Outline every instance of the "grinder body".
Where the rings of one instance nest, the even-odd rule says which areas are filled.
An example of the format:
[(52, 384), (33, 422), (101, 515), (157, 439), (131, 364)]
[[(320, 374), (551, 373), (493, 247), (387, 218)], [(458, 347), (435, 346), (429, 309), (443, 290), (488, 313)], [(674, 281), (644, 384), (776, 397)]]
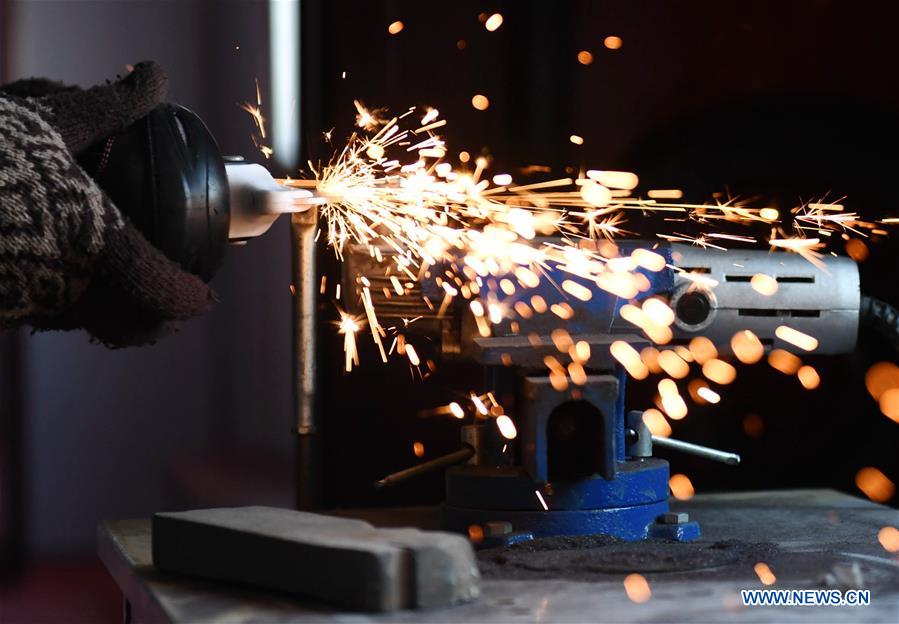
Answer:
[(224, 163), (214, 139), (199, 117), (187, 109), (173, 104), (163, 104), (124, 131), (94, 146), (79, 157), (79, 163), (94, 179), (120, 210), (154, 246), (186, 270), (208, 281), (220, 266), (228, 240), (230, 217), (229, 188)]
[(278, 216), (286, 212), (301, 212), (322, 201), (307, 190), (280, 185), (263, 166), (245, 162), (242, 157), (223, 157), (212, 134), (196, 114), (181, 106), (165, 103), (123, 131), (93, 146), (79, 157), (79, 163), (107, 194), (124, 215), (157, 248), (187, 271), (209, 281), (220, 267), (228, 242), (243, 242), (266, 232)]

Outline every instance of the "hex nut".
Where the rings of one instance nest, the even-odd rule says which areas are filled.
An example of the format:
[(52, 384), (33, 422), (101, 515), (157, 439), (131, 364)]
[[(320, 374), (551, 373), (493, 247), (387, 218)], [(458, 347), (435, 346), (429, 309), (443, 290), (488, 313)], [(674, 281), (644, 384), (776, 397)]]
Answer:
[(688, 513), (682, 513), (668, 512), (661, 515), (657, 518), (657, 523), (672, 525), (684, 524), (689, 521), (689, 517)]
[(495, 536), (506, 535), (512, 533), (512, 523), (505, 521), (493, 521), (484, 523), (484, 530), (485, 536)]

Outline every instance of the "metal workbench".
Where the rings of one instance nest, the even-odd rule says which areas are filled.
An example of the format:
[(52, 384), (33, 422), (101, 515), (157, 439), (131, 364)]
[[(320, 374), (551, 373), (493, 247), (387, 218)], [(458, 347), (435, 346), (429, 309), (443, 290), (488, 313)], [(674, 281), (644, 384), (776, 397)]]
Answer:
[[(792, 490), (698, 496), (685, 503), (674, 503), (675, 510), (686, 511), (702, 525), (703, 536), (699, 544), (677, 546), (682, 554), (739, 547), (741, 555), (719, 565), (702, 557), (644, 556), (656, 544), (598, 546), (591, 566), (582, 570), (574, 559), (571, 566), (504, 570), (496, 561), (506, 562), (506, 556), (485, 562), (481, 598), (474, 603), (446, 609), (375, 614), (339, 612), (327, 606), (284, 595), (164, 575), (152, 569), (149, 519), (108, 522), (99, 528), (99, 555), (123, 592), (126, 622), (217, 623), (285, 622), (629, 622), (899, 622), (899, 554), (888, 553), (878, 542), (877, 533), (883, 526), (899, 526), (897, 510), (829, 490)], [(871, 591), (871, 605), (850, 607), (743, 607), (739, 590), (763, 587), (752, 567), (762, 555), (777, 577), (775, 589), (863, 588)], [(622, 548), (636, 548), (632, 572), (642, 572), (651, 585), (652, 598), (641, 605), (629, 601), (622, 584), (628, 559)], [(419, 509), (355, 513), (375, 523), (432, 525), (434, 513)], [(696, 570), (676, 563), (680, 561), (702, 562)], [(594, 563), (613, 558), (618, 562), (605, 568)], [(605, 558), (602, 548), (617, 548)], [(576, 551), (582, 565), (585, 551)]]

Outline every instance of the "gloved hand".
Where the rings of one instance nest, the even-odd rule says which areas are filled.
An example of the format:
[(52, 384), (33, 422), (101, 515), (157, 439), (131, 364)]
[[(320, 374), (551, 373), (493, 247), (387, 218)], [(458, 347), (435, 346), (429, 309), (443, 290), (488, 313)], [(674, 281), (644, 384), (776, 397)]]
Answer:
[(86, 328), (93, 337), (112, 347), (151, 343), (163, 335), (176, 331), (176, 323), (204, 313), (214, 298), (207, 285), (166, 258), (135, 229), (75, 161), (76, 154), (147, 115), (165, 97), (167, 78), (156, 64), (150, 62), (137, 64), (129, 75), (117, 82), (84, 90), (36, 78), (0, 87), (0, 329), (29, 324), (36, 329), (63, 329)]

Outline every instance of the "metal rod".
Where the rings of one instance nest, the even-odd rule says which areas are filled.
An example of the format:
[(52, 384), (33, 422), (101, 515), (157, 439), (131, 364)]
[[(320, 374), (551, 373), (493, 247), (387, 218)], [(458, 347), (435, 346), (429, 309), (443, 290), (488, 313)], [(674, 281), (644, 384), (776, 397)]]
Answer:
[(391, 474), (376, 482), (375, 487), (380, 488), (390, 486), (397, 483), (428, 472), (460, 463), (469, 459), (474, 456), (475, 450), (469, 446), (457, 451)]
[(299, 437), (297, 449), (296, 504), (299, 509), (314, 509), (321, 506), (321, 479), (320, 426), (316, 414), (316, 382), (317, 364), (316, 360), (317, 304), (318, 293), (316, 257), (316, 236), (319, 210), (315, 209), (291, 215), (292, 261), (292, 274), (294, 286), (293, 309), (293, 345), (294, 429)]
[(653, 444), (666, 448), (683, 452), (731, 465), (738, 465), (742, 458), (737, 454), (723, 451), (675, 439), (661, 437), (653, 435), (652, 440)]

